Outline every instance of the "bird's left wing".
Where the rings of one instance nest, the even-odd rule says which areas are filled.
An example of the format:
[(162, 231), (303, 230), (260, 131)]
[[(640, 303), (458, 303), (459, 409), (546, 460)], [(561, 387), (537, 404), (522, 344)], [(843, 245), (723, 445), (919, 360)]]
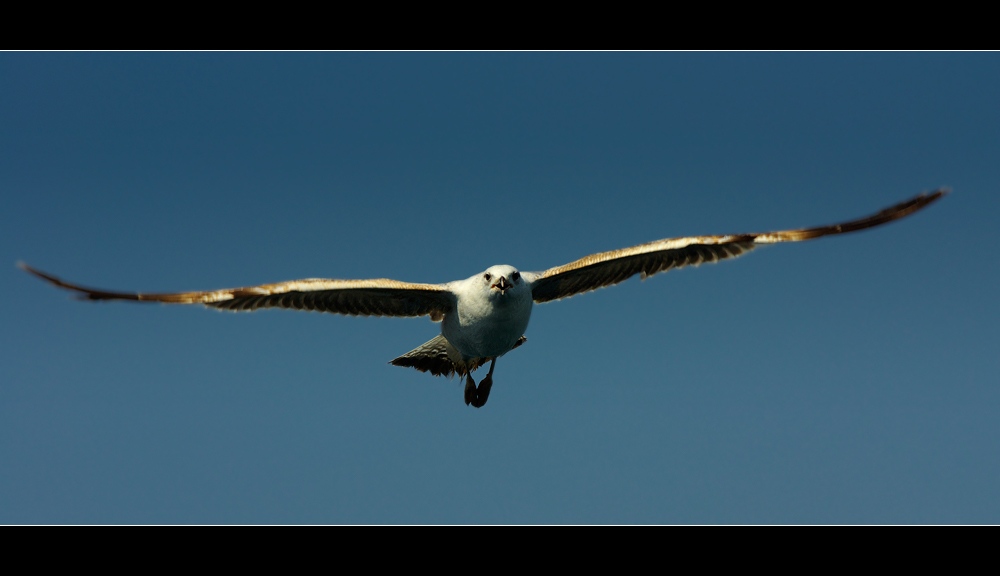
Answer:
[(860, 230), (880, 225), (914, 213), (943, 196), (947, 191), (942, 189), (931, 193), (925, 193), (868, 217), (840, 224), (806, 229), (762, 233), (674, 238), (656, 241), (624, 249), (594, 254), (573, 262), (541, 272), (522, 273), (523, 277), (531, 283), (533, 300), (538, 303), (560, 299), (619, 283), (636, 274), (641, 274), (642, 278), (674, 268), (717, 261), (742, 255), (762, 244), (799, 241)]
[(356, 280), (308, 279), (249, 287), (211, 291), (155, 294), (116, 292), (89, 288), (66, 282), (19, 262), (22, 269), (57, 286), (80, 293), (81, 300), (124, 300), (181, 304), (201, 304), (220, 309), (236, 311), (250, 311), (271, 307), (328, 312), (348, 315), (414, 317), (428, 315), (435, 321), (440, 321), (446, 313), (454, 309), (456, 298), (447, 285), (408, 283), (385, 279)]

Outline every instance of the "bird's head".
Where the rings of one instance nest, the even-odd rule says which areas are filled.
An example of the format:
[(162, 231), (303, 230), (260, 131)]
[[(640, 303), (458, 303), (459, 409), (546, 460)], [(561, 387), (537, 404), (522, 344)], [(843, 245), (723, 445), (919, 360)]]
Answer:
[(492, 297), (499, 297), (519, 294), (529, 288), (517, 269), (512, 266), (506, 265), (494, 265), (480, 275), (481, 281), (483, 285), (489, 292)]

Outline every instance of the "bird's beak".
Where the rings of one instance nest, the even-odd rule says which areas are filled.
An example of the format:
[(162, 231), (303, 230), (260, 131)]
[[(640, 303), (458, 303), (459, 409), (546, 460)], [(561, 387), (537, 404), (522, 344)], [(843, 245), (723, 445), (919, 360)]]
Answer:
[(503, 293), (513, 285), (504, 277), (502, 275), (497, 281), (497, 282), (492, 285), (492, 289), (493, 288), (499, 289)]

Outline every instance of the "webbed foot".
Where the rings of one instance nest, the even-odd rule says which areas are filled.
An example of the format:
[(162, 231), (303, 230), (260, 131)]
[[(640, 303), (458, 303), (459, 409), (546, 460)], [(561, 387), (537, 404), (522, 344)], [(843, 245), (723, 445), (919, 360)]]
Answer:
[(479, 384), (476, 399), (471, 402), (472, 406), (479, 408), (486, 404), (492, 387), (492, 379), (491, 375), (487, 375)]
[(468, 374), (466, 380), (466, 384), (464, 393), (464, 397), (466, 405), (468, 405), (477, 401), (477, 390), (476, 385), (470, 374)]

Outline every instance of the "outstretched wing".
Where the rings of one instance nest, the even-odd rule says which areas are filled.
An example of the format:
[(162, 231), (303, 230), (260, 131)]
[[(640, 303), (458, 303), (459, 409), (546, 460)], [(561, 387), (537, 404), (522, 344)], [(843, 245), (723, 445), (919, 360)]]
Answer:
[(21, 268), (57, 286), (78, 292), (83, 300), (125, 300), (182, 304), (200, 304), (225, 310), (248, 311), (273, 307), (326, 312), (349, 315), (414, 317), (428, 315), (437, 322), (455, 307), (456, 298), (446, 285), (408, 283), (385, 279), (357, 280), (309, 279), (257, 286), (213, 291), (157, 294), (115, 292), (89, 288), (66, 282), (19, 262)]
[(533, 299), (537, 304), (568, 297), (619, 283), (636, 274), (641, 274), (643, 278), (675, 268), (717, 261), (742, 255), (759, 245), (783, 242), (793, 242), (856, 231), (880, 225), (914, 213), (943, 196), (948, 191), (941, 189), (929, 194), (925, 193), (868, 217), (840, 224), (815, 228), (764, 233), (692, 237), (665, 239), (623, 249), (591, 255), (571, 263), (541, 272), (522, 274), (531, 283)]

